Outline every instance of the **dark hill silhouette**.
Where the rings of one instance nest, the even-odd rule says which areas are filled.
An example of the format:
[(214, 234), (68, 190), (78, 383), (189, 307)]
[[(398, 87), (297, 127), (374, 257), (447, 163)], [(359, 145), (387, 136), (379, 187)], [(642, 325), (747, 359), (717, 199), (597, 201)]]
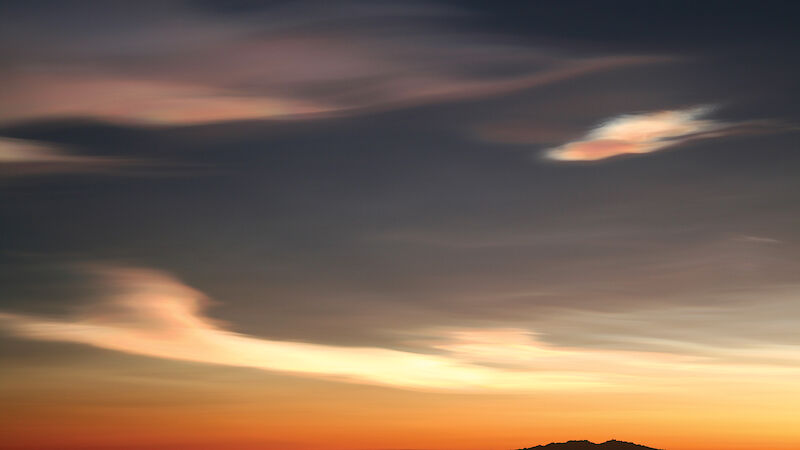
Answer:
[(520, 449), (518, 450), (659, 450), (628, 442), (614, 440), (610, 440), (600, 444), (596, 444), (587, 440), (580, 441), (570, 441), (562, 443), (553, 443)]

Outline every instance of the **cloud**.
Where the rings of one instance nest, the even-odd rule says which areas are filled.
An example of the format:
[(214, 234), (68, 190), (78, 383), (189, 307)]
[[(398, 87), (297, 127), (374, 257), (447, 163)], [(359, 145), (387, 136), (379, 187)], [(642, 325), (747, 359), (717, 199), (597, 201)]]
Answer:
[(0, 122), (10, 122), (66, 116), (92, 116), (107, 120), (151, 124), (187, 124), (263, 118), (312, 118), (322, 114), (345, 113), (485, 96), (529, 88), (618, 67), (665, 62), (666, 58), (647, 56), (588, 56), (523, 45), (494, 36), (450, 29), (447, 24), (458, 21), (465, 13), (435, 5), (372, 6), (368, 3), (350, 3), (334, 9), (313, 2), (300, 6), (287, 6), (253, 12), (250, 16), (216, 16), (169, 2), (154, 12), (127, 5), (127, 14), (121, 14), (118, 7), (101, 15), (109, 22), (103, 27), (76, 15), (76, 11), (63, 11), (71, 20), (20, 17), (0, 23), (7, 26), (0, 38), (19, 43), (19, 51), (3, 57), (10, 70), (0, 72), (0, 80), (7, 88), (0, 101)]
[(8, 138), (0, 138), (0, 164), (37, 163), (62, 163), (69, 164), (76, 163), (81, 164), (90, 161), (91, 158), (78, 157), (65, 154), (58, 147), (34, 141)]
[(702, 118), (712, 110), (708, 107), (696, 107), (680, 110), (670, 110), (620, 116), (607, 121), (592, 130), (583, 138), (546, 151), (546, 158), (563, 161), (595, 161), (620, 155), (649, 153), (680, 144), (695, 139), (710, 137), (709, 133), (721, 130), (730, 126), (730, 124)]
[(62, 147), (48, 143), (31, 140), (7, 138), (0, 137), (0, 175), (10, 175), (14, 176), (53, 173), (100, 172), (105, 172), (135, 163), (134, 161), (107, 157), (85, 156), (76, 155), (69, 153)]
[(54, 76), (42, 74), (33, 74), (8, 81), (15, 88), (4, 100), (15, 107), (0, 112), (0, 121), (14, 122), (51, 117), (85, 116), (98, 117), (107, 121), (141, 123), (154, 125), (165, 124), (189, 124), (276, 117), (286, 117), (322, 113), (334, 108), (301, 101), (247, 95), (226, 89), (188, 83), (145, 80), (120, 76), (89, 74), (78, 76)]
[[(457, 329), (428, 331), (423, 347), (426, 351), (417, 353), (377, 347), (351, 347), (273, 340), (244, 335), (227, 329), (219, 322), (202, 315), (202, 309), (209, 301), (203, 294), (183, 284), (168, 274), (153, 270), (113, 266), (92, 269), (104, 279), (107, 291), (104, 298), (75, 317), (66, 319), (48, 319), (8, 313), (0, 314), (0, 322), (15, 335), (32, 339), (79, 343), (122, 352), (176, 360), (252, 368), (359, 383), (374, 384), (421, 390), (497, 390), (526, 391), (546, 389), (580, 389), (621, 388), (634, 377), (641, 377), (650, 387), (669, 384), (669, 376), (691, 369), (694, 377), (713, 376), (715, 369), (677, 355), (620, 351), (602, 351), (552, 347), (544, 344), (528, 331), (519, 329)], [(748, 374), (752, 371), (733, 366), (723, 368)]]
[(772, 238), (763, 236), (748, 235), (742, 234), (743, 235), (738, 235), (734, 237), (735, 240), (743, 242), (747, 242), (759, 244), (782, 244), (783, 242), (777, 239)]
[(703, 118), (714, 110), (709, 106), (700, 106), (685, 109), (660, 111), (636, 114), (626, 114), (611, 119), (594, 128), (582, 138), (548, 150), (544, 154), (549, 159), (561, 161), (595, 161), (627, 154), (646, 154), (692, 141), (734, 135), (771, 133), (797, 130), (796, 126), (775, 121), (759, 120), (728, 122)]
[(30, 338), (81, 343), (124, 352), (180, 360), (247, 367), (340, 379), (366, 383), (425, 389), (524, 388), (592, 385), (597, 384), (579, 375), (519, 374), (465, 363), (454, 358), (405, 352), (380, 348), (352, 348), (262, 339), (243, 335), (222, 328), (220, 324), (199, 314), (207, 300), (201, 293), (182, 284), (168, 275), (152, 270), (124, 268), (106, 268), (101, 270), (112, 289), (110, 297), (79, 318), (72, 320), (49, 320), (6, 314), (1, 316), (16, 334)]
[(582, 336), (589, 339), (583, 343), (604, 348), (648, 349), (652, 351), (701, 356), (705, 359), (731, 365), (748, 364), (764, 367), (774, 364), (800, 369), (800, 353), (796, 336), (799, 308), (796, 301), (800, 286), (795, 285), (764, 288), (752, 292), (742, 291), (719, 296), (698, 294), (694, 303), (688, 304), (613, 311), (573, 311), (559, 318), (559, 334), (572, 338)]

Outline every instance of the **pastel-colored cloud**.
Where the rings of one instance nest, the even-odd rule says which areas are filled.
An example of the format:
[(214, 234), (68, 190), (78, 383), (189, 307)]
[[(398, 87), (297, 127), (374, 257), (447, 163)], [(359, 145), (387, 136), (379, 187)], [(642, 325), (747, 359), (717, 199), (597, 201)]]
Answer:
[[(190, 74), (182, 67), (161, 67), (145, 78), (136, 73), (98, 73), (81, 69), (77, 74), (49, 74), (28, 70), (0, 79), (9, 88), (2, 98), (0, 122), (16, 122), (46, 118), (71, 117), (95, 117), (109, 121), (148, 124), (190, 124), (270, 118), (315, 118), (322, 115), (352, 113), (368, 109), (389, 109), (406, 106), (488, 96), (541, 86), (588, 74), (627, 66), (660, 62), (664, 59), (644, 57), (606, 57), (549, 61), (548, 66), (511, 77), (495, 78), (473, 77), (466, 73), (446, 75), (449, 65), (458, 65), (456, 58), (448, 62), (448, 51), (460, 53), (459, 49), (439, 49), (441, 62), (434, 68), (408, 58), (372, 66), (386, 52), (375, 43), (354, 53), (352, 42), (327, 42), (320, 37), (246, 45), (228, 50), (230, 54), (207, 57), (224, 61), (225, 69), (205, 67), (205, 61)], [(529, 57), (523, 49), (508, 50), (512, 59), (534, 63), (536, 58)], [(265, 59), (286, 59), (298, 61), (277, 68), (261, 62)], [(487, 59), (484, 63), (490, 67), (497, 63)], [(405, 48), (403, 54), (414, 54)]]
[[(80, 343), (111, 350), (168, 359), (253, 368), (360, 383), (426, 390), (502, 390), (523, 391), (566, 388), (579, 389), (621, 388), (635, 378), (651, 387), (669, 384), (671, 376), (689, 369), (694, 377), (713, 376), (719, 366), (704, 365), (678, 355), (621, 351), (607, 351), (552, 347), (544, 344), (527, 331), (516, 329), (461, 329), (430, 332), (421, 353), (374, 347), (348, 347), (267, 339), (241, 334), (224, 328), (222, 324), (201, 314), (207, 300), (204, 295), (164, 273), (152, 270), (112, 266), (94, 270), (102, 275), (108, 290), (103, 300), (76, 317), (64, 319), (50, 319), (6, 313), (0, 315), (0, 323), (16, 335), (33, 339)], [(719, 370), (750, 376), (751, 369), (726, 365)]]
[[(587, 57), (529, 47), (466, 32), (457, 33), (430, 26), (430, 17), (451, 21), (463, 14), (449, 8), (407, 5), (380, 8), (366, 3), (330, 8), (312, 5), (271, 9), (254, 17), (231, 17), (223, 21), (183, 5), (162, 5), (158, 11), (129, 6), (138, 13), (132, 18), (120, 16), (119, 8), (100, 7), (114, 33), (102, 33), (90, 20), (80, 32), (71, 29), (83, 23), (84, 18), (76, 17), (69, 21), (56, 21), (45, 29), (41, 20), (0, 20), (21, 48), (4, 64), (12, 69), (0, 73), (0, 81), (6, 88), (0, 98), (0, 123), (69, 116), (90, 116), (105, 120), (152, 124), (189, 124), (264, 118), (314, 118), (321, 114), (346, 113), (485, 96), (548, 84), (590, 73), (627, 66), (663, 62), (666, 58), (646, 56)], [(365, 19), (354, 23), (352, 17)]]
[(154, 124), (187, 124), (275, 117), (285, 117), (324, 112), (332, 108), (303, 101), (298, 101), (242, 95), (224, 89), (184, 83), (133, 79), (117, 76), (88, 75), (77, 77), (36, 74), (9, 81), (13, 88), (4, 100), (9, 107), (0, 109), (0, 121), (20, 121), (51, 117), (83, 116), (98, 117), (109, 121)]
[(709, 133), (726, 128), (729, 124), (702, 118), (710, 112), (709, 107), (695, 107), (686, 109), (622, 115), (605, 122), (592, 130), (583, 138), (546, 151), (546, 157), (554, 160), (567, 161), (595, 161), (620, 155), (649, 153), (705, 136)]

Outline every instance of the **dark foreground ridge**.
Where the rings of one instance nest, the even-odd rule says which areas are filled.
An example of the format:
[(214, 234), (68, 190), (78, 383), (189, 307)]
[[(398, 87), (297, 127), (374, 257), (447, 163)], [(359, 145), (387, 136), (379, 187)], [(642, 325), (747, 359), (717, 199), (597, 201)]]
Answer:
[(610, 440), (600, 444), (596, 444), (587, 440), (580, 441), (570, 441), (562, 443), (553, 443), (520, 449), (518, 450), (605, 450), (660, 450), (628, 442), (615, 440)]

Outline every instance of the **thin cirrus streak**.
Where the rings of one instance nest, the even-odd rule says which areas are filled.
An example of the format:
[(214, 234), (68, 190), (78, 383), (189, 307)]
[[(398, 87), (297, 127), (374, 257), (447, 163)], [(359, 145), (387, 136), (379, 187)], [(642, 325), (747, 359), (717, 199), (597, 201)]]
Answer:
[(79, 343), (122, 352), (176, 360), (252, 368), (366, 384), (374, 384), (418, 390), (473, 391), (529, 391), (545, 389), (630, 389), (632, 379), (651, 388), (667, 388), (676, 376), (688, 371), (695, 380), (706, 376), (738, 374), (745, 377), (761, 372), (751, 367), (732, 365), (706, 365), (684, 356), (660, 353), (553, 348), (534, 339), (527, 331), (515, 329), (471, 329), (440, 332), (427, 345), (427, 354), (372, 347), (346, 347), (264, 339), (248, 336), (224, 329), (216, 322), (200, 314), (202, 305), (206, 300), (203, 294), (159, 271), (113, 266), (100, 270), (111, 289), (107, 298), (79, 317), (59, 320), (4, 313), (0, 315), (0, 323), (17, 336), (33, 339)]

